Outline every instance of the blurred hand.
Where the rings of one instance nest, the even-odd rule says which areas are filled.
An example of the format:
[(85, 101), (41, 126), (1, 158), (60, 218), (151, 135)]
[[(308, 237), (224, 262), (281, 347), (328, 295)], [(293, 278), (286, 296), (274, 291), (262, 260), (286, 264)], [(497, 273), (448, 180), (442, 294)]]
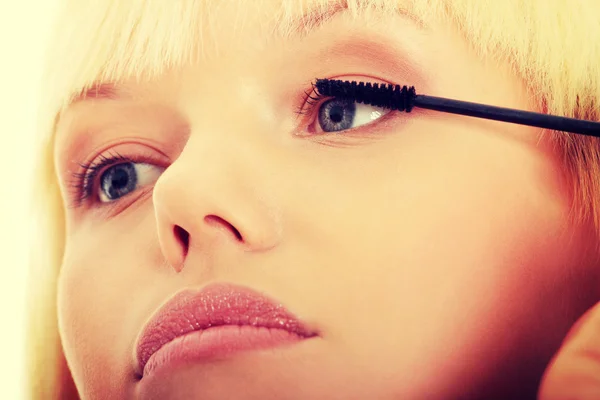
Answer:
[(558, 352), (553, 359), (544, 375), (538, 396), (539, 400), (600, 400), (600, 302), (584, 314), (573, 327), (567, 336)]

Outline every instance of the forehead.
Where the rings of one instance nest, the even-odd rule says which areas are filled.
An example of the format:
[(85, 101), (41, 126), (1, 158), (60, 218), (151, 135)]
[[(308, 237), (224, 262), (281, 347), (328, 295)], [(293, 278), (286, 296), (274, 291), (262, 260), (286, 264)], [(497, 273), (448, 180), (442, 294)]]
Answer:
[[(179, 66), (201, 58), (243, 49), (249, 50), (264, 45), (265, 41), (281, 39), (290, 40), (305, 37), (341, 13), (351, 18), (368, 15), (382, 15), (395, 10), (421, 24), (420, 20), (412, 14), (405, 1), (401, 0), (255, 0), (251, 1), (233, 0), (182, 0), (170, 3), (167, 8), (162, 1), (148, 0), (143, 2), (116, 2), (105, 8), (99, 3), (78, 15), (77, 20), (69, 19), (70, 37), (79, 36), (80, 42), (69, 39), (73, 72), (80, 75), (80, 79), (76, 79), (69, 103), (86, 95), (113, 96), (110, 85), (114, 82), (137, 77), (148, 78), (161, 74), (166, 68)], [(79, 1), (73, 12), (82, 7)], [(83, 66), (77, 67), (78, 58)]]

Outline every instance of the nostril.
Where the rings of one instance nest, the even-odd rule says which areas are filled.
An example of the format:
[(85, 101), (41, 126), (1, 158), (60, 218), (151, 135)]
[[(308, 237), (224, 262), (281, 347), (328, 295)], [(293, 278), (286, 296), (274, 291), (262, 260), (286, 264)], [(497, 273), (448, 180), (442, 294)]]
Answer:
[(180, 244), (181, 244), (183, 252), (183, 256), (186, 257), (188, 253), (189, 245), (189, 233), (184, 229), (177, 225), (173, 227), (173, 231), (174, 235)]
[(231, 228), (236, 238), (240, 241), (244, 240), (243, 239), (241, 234), (236, 228), (231, 225)]
[(220, 217), (214, 215), (210, 215), (205, 217), (206, 223), (213, 226), (217, 226), (224, 227), (228, 230), (232, 232), (236, 239), (243, 242), (243, 238), (239, 230), (227, 221)]

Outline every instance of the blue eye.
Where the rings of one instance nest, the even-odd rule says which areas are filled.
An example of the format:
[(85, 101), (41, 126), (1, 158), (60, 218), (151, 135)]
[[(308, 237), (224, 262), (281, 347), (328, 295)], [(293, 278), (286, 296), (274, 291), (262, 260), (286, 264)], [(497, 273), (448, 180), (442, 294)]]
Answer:
[(334, 98), (325, 102), (319, 107), (318, 114), (318, 122), (321, 129), (325, 132), (337, 132), (358, 127), (372, 122), (390, 112), (389, 110), (379, 107), (361, 104), (344, 99), (338, 99)]
[(136, 190), (139, 186), (143, 186), (151, 184), (156, 181), (164, 169), (151, 164), (128, 162), (114, 165), (106, 169), (100, 177), (99, 181), (98, 196), (101, 202), (109, 202), (114, 201)]

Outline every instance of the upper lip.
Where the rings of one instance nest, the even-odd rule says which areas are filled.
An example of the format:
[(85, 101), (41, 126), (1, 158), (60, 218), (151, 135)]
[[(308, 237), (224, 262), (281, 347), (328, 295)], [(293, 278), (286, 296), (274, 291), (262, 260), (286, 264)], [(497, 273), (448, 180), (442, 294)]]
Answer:
[(200, 291), (186, 290), (177, 294), (163, 306), (156, 313), (144, 327), (138, 340), (136, 348), (137, 372), (141, 376), (145, 366), (151, 356), (164, 345), (178, 337), (194, 331), (198, 331), (217, 326), (230, 325), (247, 325), (259, 327), (283, 329), (302, 337), (311, 337), (318, 334), (306, 326), (295, 316), (278, 303), (248, 288), (227, 284), (213, 284)]

